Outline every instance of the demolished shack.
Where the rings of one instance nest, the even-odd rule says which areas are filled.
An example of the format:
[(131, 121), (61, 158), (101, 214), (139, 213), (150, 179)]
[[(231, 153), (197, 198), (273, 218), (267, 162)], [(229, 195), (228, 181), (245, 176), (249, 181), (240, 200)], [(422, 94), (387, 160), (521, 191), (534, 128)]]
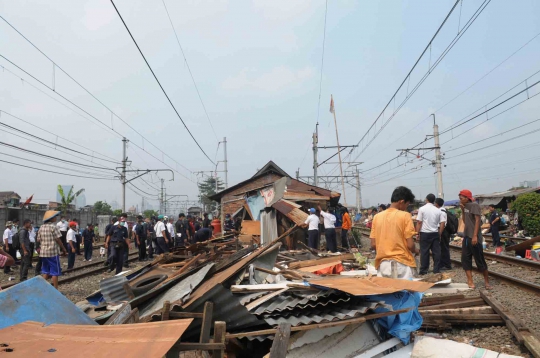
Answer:
[[(250, 178), (215, 194), (209, 198), (221, 204), (222, 228), (225, 216), (229, 214), (234, 221), (239, 216), (242, 220), (242, 227), (240, 239), (243, 243), (268, 244), (272, 239), (281, 235), (295, 225), (300, 225), (306, 221), (308, 208), (320, 205), (324, 209), (337, 207), (341, 194), (319, 187), (310, 185), (291, 177), (277, 165), (273, 161), (269, 161), (263, 168), (259, 170)], [(284, 242), (289, 250), (296, 249), (298, 240), (305, 244), (305, 239), (302, 231), (296, 231), (285, 238)]]

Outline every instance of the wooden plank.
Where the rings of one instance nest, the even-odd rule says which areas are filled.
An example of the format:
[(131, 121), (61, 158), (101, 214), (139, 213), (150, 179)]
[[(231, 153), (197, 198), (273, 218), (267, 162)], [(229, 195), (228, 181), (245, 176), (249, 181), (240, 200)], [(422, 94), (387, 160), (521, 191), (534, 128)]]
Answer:
[(265, 302), (275, 297), (288, 290), (290, 288), (286, 287), (282, 289), (277, 291), (272, 292), (257, 299), (250, 303), (246, 306), (247, 310), (250, 311)]
[(163, 321), (169, 320), (170, 308), (170, 301), (165, 301), (163, 305), (161, 319)]
[(291, 330), (291, 324), (283, 322), (279, 324), (270, 352), (270, 358), (285, 358), (287, 353), (289, 341)]
[(182, 342), (184, 343), (178, 343), (172, 346), (180, 351), (202, 350), (207, 351), (225, 350), (227, 346), (223, 343), (186, 343)]
[(279, 273), (280, 272), (276, 272), (272, 270), (267, 269), (258, 267), (254, 267), (254, 269), (271, 275), (278, 275)]
[(511, 334), (515, 337), (516, 341), (520, 344), (524, 344), (524, 339), (522, 334), (521, 333), (510, 320), (506, 320), (506, 325)]
[(124, 320), (128, 318), (130, 315), (131, 311), (131, 307), (129, 303), (124, 303), (121, 307), (117, 309), (115, 313), (106, 321), (104, 325), (115, 325), (122, 324)]
[(183, 312), (177, 312), (171, 311), (169, 314), (169, 318), (183, 319), (186, 318), (203, 318), (203, 313)]
[(517, 251), (530, 249), (534, 243), (539, 242), (540, 242), (540, 236), (538, 236), (528, 240), (515, 245), (505, 247), (505, 251)]
[(420, 311), (420, 313), (423, 317), (440, 314), (467, 314), (465, 315), (472, 314), (491, 314), (495, 313), (490, 306), (482, 306), (478, 307), (456, 308), (457, 309), (424, 310)]
[(339, 255), (322, 258), (319, 259), (300, 261), (289, 264), (289, 268), (294, 269), (300, 269), (298, 268), (313, 266), (338, 261), (349, 260), (354, 259), (354, 255), (352, 253), (348, 253), (348, 254)]
[(261, 236), (261, 222), (257, 220), (253, 220), (253, 221), (249, 220), (245, 220), (243, 221), (242, 222), (242, 233), (245, 234), (252, 235)]
[(443, 303), (438, 305), (426, 306), (419, 307), (419, 311), (426, 310), (449, 309), (452, 308), (463, 308), (468, 307), (481, 306), (485, 305), (485, 303), (483, 299), (479, 297), (471, 299), (469, 299), (448, 303)]
[(440, 304), (446, 301), (452, 301), (464, 299), (466, 297), (462, 294), (456, 294), (454, 295), (443, 296), (431, 297), (423, 297), (420, 307), (425, 306), (431, 305)]
[(505, 321), (509, 320), (519, 331), (523, 330), (528, 332), (529, 330), (523, 321), (517, 317), (505, 307), (489, 293), (485, 290), (480, 290), (480, 296), (484, 299), (486, 303), (492, 307), (494, 311), (498, 313)]
[(528, 332), (524, 333), (523, 332), (524, 345), (535, 358), (540, 358), (540, 342), (532, 333)]
[[(391, 316), (407, 312), (413, 308), (405, 308), (405, 309), (375, 314), (367, 315), (351, 319), (335, 321), (326, 323), (313, 324), (291, 327), (291, 332), (303, 331), (320, 328), (336, 327), (337, 326), (355, 324), (362, 323), (368, 320), (377, 319), (383, 317)], [(277, 329), (267, 329), (263, 330), (247, 332), (231, 334), (226, 334), (226, 339), (254, 336), (263, 335), (267, 335), (276, 334)]]
[(160, 267), (164, 268), (175, 267), (184, 266), (186, 263), (186, 261), (180, 261), (182, 262), (177, 262), (173, 263), (160, 265)]
[[(222, 344), (225, 345), (226, 323), (227, 322), (220, 321), (216, 321), (214, 324), (214, 343)], [(225, 353), (223, 349), (218, 349), (213, 351), (213, 358), (223, 358)]]
[(213, 303), (211, 302), (205, 302), (204, 308), (203, 311), (202, 324), (199, 343), (208, 343), (209, 341), (211, 325), (212, 325)]

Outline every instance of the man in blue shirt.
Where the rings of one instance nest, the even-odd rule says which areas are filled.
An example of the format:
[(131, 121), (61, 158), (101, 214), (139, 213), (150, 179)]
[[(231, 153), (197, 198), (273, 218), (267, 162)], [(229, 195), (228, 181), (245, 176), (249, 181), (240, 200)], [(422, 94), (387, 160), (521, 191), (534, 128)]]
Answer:
[(124, 253), (127, 248), (126, 239), (128, 239), (128, 234), (127, 223), (124, 217), (121, 217), (117, 224), (117, 225), (111, 227), (110, 231), (109, 231), (107, 240), (104, 247), (111, 247), (111, 261), (109, 273), (114, 270), (114, 263), (116, 260), (116, 275), (122, 272), (123, 263), (124, 259)]

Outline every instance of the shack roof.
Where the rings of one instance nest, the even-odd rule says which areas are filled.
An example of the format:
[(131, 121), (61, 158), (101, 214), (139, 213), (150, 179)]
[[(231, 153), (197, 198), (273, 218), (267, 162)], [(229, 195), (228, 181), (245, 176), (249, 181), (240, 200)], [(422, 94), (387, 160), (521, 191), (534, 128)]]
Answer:
[(503, 199), (508, 198), (514, 198), (520, 195), (529, 193), (536, 192), (540, 193), (540, 186), (535, 188), (529, 188), (510, 190), (488, 194), (481, 194), (473, 196), (478, 200), (480, 205), (492, 205), (490, 204), (496, 205), (500, 203)]

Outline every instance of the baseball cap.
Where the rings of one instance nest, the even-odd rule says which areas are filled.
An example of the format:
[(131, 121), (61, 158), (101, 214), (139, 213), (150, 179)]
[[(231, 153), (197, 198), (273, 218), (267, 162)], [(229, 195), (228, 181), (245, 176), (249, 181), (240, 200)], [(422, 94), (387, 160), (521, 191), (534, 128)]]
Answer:
[(464, 189), (459, 192), (459, 195), (461, 195), (468, 198), (469, 200), (474, 201), (474, 199), (472, 195), (472, 192), (470, 190)]
[(164, 216), (162, 215), (158, 215), (158, 219), (161, 219), (159, 220), (164, 219)]
[(75, 226), (76, 228), (77, 224), (77, 223), (73, 221), (69, 222), (69, 224), (70, 228), (71, 226)]
[(316, 212), (315, 208), (310, 208), (309, 210), (311, 214), (312, 212), (312, 214)]

